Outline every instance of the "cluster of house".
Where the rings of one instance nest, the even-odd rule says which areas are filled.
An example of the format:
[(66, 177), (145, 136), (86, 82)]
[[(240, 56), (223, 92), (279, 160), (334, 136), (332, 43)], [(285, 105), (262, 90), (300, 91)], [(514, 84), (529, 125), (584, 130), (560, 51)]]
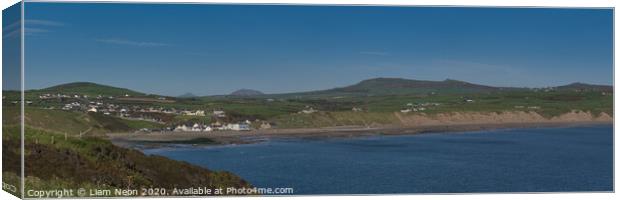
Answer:
[[(177, 111), (177, 110), (173, 108), (165, 111), (163, 112), (166, 113), (171, 114), (175, 114), (189, 116), (207, 116), (207, 112), (203, 110), (183, 110)], [(222, 118), (226, 117), (226, 115), (225, 111), (221, 110), (213, 110), (212, 115), (213, 116), (218, 118)]]
[[(178, 110), (174, 108), (152, 107), (143, 107), (135, 105), (131, 106), (121, 106), (114, 104), (108, 103), (101, 101), (91, 101), (87, 103), (85, 102), (76, 101), (69, 103), (65, 104), (62, 108), (64, 110), (70, 110), (92, 112), (97, 112), (102, 113), (106, 115), (117, 114), (122, 117), (130, 117), (128, 113), (160, 113), (181, 115), (192, 116), (205, 116), (208, 114), (203, 110)], [(217, 117), (225, 117), (226, 115), (224, 111), (220, 110), (214, 110), (213, 115)], [(50, 109), (54, 109), (51, 106)]]
[[(219, 122), (215, 122), (208, 125), (200, 123), (190, 123), (180, 124), (174, 127), (169, 128), (167, 129), (172, 130), (175, 132), (202, 132), (221, 131), (225, 131), (229, 130), (236, 131), (248, 131), (252, 129), (251, 125), (252, 121), (247, 120), (243, 122), (223, 124)], [(273, 126), (269, 123), (263, 121), (258, 128), (263, 129), (269, 129)]]
[[(60, 94), (62, 93), (55, 94), (51, 94), (47, 93), (45, 94), (39, 95), (39, 99), (45, 100), (45, 99), (64, 98), (86, 99), (90, 98), (89, 97), (88, 95), (72, 94)], [(112, 96), (105, 96), (99, 95), (95, 98), (98, 99), (114, 99), (114, 97)]]
[(424, 111), (428, 109), (430, 107), (434, 107), (442, 105), (439, 103), (432, 103), (426, 102), (424, 103), (407, 103), (404, 109), (401, 109), (400, 112), (403, 113), (415, 112)]
[(73, 102), (71, 103), (65, 104), (63, 108), (61, 109), (66, 110), (77, 110), (82, 109), (82, 104), (78, 102)]

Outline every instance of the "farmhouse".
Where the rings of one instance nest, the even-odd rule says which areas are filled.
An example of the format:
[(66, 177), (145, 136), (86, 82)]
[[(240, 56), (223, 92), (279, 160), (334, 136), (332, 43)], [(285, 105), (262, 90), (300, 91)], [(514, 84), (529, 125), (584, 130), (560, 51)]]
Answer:
[(213, 112), (213, 116), (221, 118), (226, 117), (225, 112), (222, 110), (214, 110)]
[(227, 124), (227, 128), (228, 130), (243, 131), (249, 131), (250, 129), (250, 128), (249, 124), (243, 123), (236, 123), (232, 124)]
[(175, 132), (188, 131), (192, 129), (190, 128), (184, 124), (180, 125), (177, 125), (175, 129), (174, 127), (174, 130)]
[(300, 113), (309, 114), (317, 112), (318, 111), (311, 107), (308, 108), (301, 111), (300, 112)]
[(272, 125), (271, 124), (267, 122), (263, 122), (260, 126), (260, 129), (268, 129), (272, 128)]

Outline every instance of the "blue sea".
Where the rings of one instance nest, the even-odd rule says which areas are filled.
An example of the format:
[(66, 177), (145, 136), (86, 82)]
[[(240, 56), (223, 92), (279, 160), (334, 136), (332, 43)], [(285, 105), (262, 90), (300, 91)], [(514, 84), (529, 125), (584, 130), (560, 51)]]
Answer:
[(206, 147), (191, 147), (148, 149), (144, 153), (161, 155), (177, 160), (182, 160), (215, 170), (226, 170), (236, 174), (258, 187), (292, 187), (295, 194), (380, 194), (403, 193), (535, 192), (598, 191), (613, 191), (613, 125), (581, 127), (516, 129), (455, 133), (440, 133), (397, 136), (381, 136), (328, 139), (275, 139), (255, 144)]

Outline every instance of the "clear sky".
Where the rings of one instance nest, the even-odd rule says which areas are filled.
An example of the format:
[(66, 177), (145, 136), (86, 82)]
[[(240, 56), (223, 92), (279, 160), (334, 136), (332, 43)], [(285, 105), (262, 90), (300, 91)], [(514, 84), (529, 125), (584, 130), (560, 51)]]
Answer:
[(241, 88), (255, 89), (267, 93), (277, 93), (326, 89), (354, 84), (367, 78), (386, 77), (431, 80), (453, 79), (496, 86), (536, 87), (561, 85), (576, 82), (612, 85), (613, 80), (612, 9), (476, 8), (461, 8), (312, 6), (205, 5), (189, 4), (185, 5), (26, 3), (26, 89), (42, 88), (69, 82), (86, 81), (128, 88), (143, 92), (177, 96), (188, 91), (198, 95), (226, 94)]

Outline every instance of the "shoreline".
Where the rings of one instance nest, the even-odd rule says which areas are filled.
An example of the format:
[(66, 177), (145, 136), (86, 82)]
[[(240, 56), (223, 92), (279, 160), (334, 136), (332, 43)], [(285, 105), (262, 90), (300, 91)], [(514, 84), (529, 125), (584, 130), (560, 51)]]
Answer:
[(504, 123), (481, 123), (432, 125), (410, 126), (381, 126), (377, 127), (347, 126), (312, 128), (282, 129), (272, 129), (241, 131), (186, 132), (146, 133), (115, 133), (107, 134), (108, 139), (116, 145), (125, 147), (142, 149), (151, 148), (158, 148), (182, 144), (206, 146), (238, 144), (248, 144), (260, 142), (268, 139), (279, 138), (307, 138), (312, 139), (347, 138), (382, 135), (410, 135), (432, 133), (451, 133), (475, 131), (505, 129), (524, 128), (547, 128), (580, 126), (599, 125), (613, 125), (613, 121), (574, 121), (570, 122)]

